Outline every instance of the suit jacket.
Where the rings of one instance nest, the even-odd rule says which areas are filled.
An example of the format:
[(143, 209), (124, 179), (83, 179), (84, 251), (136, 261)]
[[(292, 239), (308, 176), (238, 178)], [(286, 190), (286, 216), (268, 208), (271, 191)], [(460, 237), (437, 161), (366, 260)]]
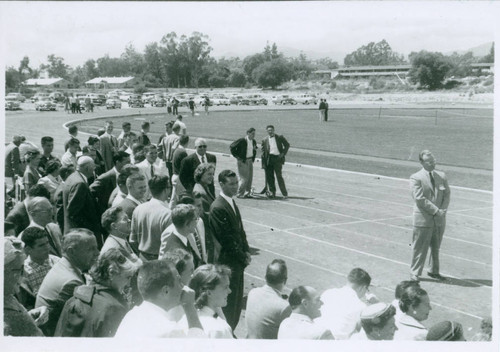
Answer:
[(20, 152), (19, 147), (14, 144), (15, 143), (10, 143), (5, 150), (5, 177), (12, 177), (16, 175), (22, 176), (22, 170), (20, 156)]
[(445, 218), (434, 217), (434, 214), (440, 209), (447, 209), (450, 201), (450, 190), (447, 179), (444, 172), (433, 170), (433, 176), (435, 183), (435, 188), (433, 189), (430, 177), (429, 172), (422, 168), (422, 169), (410, 177), (410, 184), (413, 198), (415, 202), (413, 214), (413, 222), (415, 227), (423, 227), (444, 226)]
[(97, 205), (83, 176), (77, 170), (66, 179), (63, 190), (64, 225), (64, 235), (74, 228), (86, 228), (93, 232), (97, 239), (98, 246), (102, 246), (102, 241), (100, 241), (101, 228), (100, 223), (100, 217), (97, 209)]
[(119, 205), (128, 216), (130, 220), (131, 218), (132, 220), (132, 215), (135, 209), (138, 205), (130, 199), (129, 198), (125, 198)]
[[(243, 161), (247, 159), (247, 149), (248, 145), (247, 138), (245, 137), (241, 137), (243, 138), (238, 139), (231, 144), (230, 147), (230, 151), (233, 156), (238, 159), (243, 160)], [(252, 140), (253, 148), (252, 162), (256, 161), (255, 160), (257, 149), (257, 144), (255, 140), (255, 139)]]
[(19, 235), (25, 228), (29, 226), (30, 222), (29, 216), (25, 205), (24, 200), (15, 204), (14, 208), (10, 211), (5, 219), (6, 221), (10, 221), (16, 225), (16, 235)]
[[(285, 155), (286, 155), (288, 151), (290, 146), (288, 142), (284, 136), (279, 135), (275, 134), (276, 143), (280, 154), (282, 156), (281, 159), (283, 165), (285, 162)], [(262, 167), (266, 167), (267, 166), (269, 162), (270, 148), (269, 140), (269, 136), (268, 136), (262, 140)]]
[(108, 202), (111, 195), (113, 191), (116, 187), (117, 177), (117, 173), (114, 167), (102, 175), (101, 175), (91, 184), (90, 189), (91, 194), (96, 198), (99, 209), (99, 213), (102, 214), (108, 207)]
[[(181, 163), (181, 167), (179, 177), (182, 184), (188, 192), (192, 191), (195, 184), (194, 177), (194, 172), (198, 165), (200, 165), (200, 162), (195, 152), (183, 159)], [(208, 163), (216, 164), (216, 156), (210, 153), (206, 153), (206, 159)]]
[(188, 156), (188, 155), (184, 147), (180, 148), (179, 147), (174, 151), (172, 165), (173, 163), (173, 174), (179, 175), (181, 167), (182, 160), (186, 157)]
[(51, 200), (55, 207), (55, 213), (56, 221), (62, 231), (64, 231), (64, 210), (63, 193), (65, 182), (63, 181), (58, 187), (54, 193)]
[(104, 160), (105, 167), (105, 171), (111, 170), (114, 166), (113, 159), (113, 153), (118, 150), (118, 142), (115, 136), (111, 135), (106, 132), (101, 136), (99, 137), (100, 141), (100, 150), (102, 157)]
[(247, 252), (249, 252), (249, 247), (239, 210), (235, 204), (236, 214), (229, 204), (222, 196), (218, 196), (212, 204), (210, 209), (209, 222), (213, 234), (221, 246), (218, 262), (229, 266), (233, 268), (242, 268), (246, 267)]
[(191, 254), (192, 254), (195, 268), (200, 265), (202, 260), (199, 252), (196, 247), (196, 244), (192, 235), (187, 237), (187, 244), (186, 246), (178, 236), (174, 234), (175, 230), (175, 226), (172, 224), (165, 229), (161, 235), (161, 243), (159, 252), (159, 256), (163, 256), (167, 252), (179, 248), (184, 250)]
[(85, 284), (85, 279), (79, 270), (75, 267), (64, 257), (56, 263), (46, 275), (40, 287), (34, 307), (47, 306), (49, 310), (49, 320), (41, 328), (47, 336), (52, 336), (58, 321), (62, 309), (67, 300), (71, 298), (75, 287)]

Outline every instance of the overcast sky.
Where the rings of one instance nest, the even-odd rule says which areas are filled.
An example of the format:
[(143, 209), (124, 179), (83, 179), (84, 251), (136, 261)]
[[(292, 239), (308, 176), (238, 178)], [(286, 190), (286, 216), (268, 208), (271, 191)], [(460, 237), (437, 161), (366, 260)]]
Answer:
[(0, 12), (4, 50), (2, 56), (5, 65), (17, 66), (24, 55), (29, 56), (33, 68), (44, 62), (49, 54), (63, 57), (66, 63), (72, 66), (80, 65), (90, 58), (96, 59), (106, 54), (115, 57), (119, 56), (130, 41), (141, 53), (146, 44), (160, 40), (163, 35), (173, 31), (180, 35), (198, 31), (208, 35), (213, 49), (212, 55), (216, 57), (230, 54), (242, 57), (262, 50), (267, 41), (277, 43), (278, 47), (289, 47), (305, 51), (349, 53), (370, 42), (386, 39), (394, 51), (405, 54), (423, 49), (444, 52), (470, 48), (494, 40), (495, 21), (500, 15), (498, 3), (494, 2), (448, 2), (315, 2), (201, 3), (79, 2), (75, 3), (51, 2), (0, 2)]

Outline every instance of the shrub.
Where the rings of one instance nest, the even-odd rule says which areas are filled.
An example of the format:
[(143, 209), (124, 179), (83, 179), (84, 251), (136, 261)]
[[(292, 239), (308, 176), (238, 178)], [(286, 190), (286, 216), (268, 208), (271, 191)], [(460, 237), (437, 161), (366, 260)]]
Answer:
[(330, 87), (332, 90), (336, 89), (337, 85), (338, 84), (334, 81), (330, 83)]
[(492, 78), (491, 76), (489, 77), (483, 82), (483, 86), (489, 86), (493, 84), (494, 82), (493, 76)]
[(456, 80), (447, 80), (444, 85), (444, 89), (451, 89), (455, 88), (460, 85), (462, 84), (462, 83)]

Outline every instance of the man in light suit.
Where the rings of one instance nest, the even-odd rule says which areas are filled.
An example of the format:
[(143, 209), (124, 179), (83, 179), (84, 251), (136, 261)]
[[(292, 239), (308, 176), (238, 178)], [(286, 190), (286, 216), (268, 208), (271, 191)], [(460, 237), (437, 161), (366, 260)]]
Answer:
[(288, 199), (288, 194), (282, 174), (282, 167), (285, 162), (285, 156), (287, 153), (290, 146), (285, 137), (280, 135), (275, 134), (273, 125), (268, 125), (266, 128), (268, 135), (262, 142), (262, 166), (265, 170), (267, 188), (270, 193), (270, 198), (275, 198), (276, 193), (276, 189), (274, 175), (276, 175), (279, 187), (284, 199)]
[(106, 121), (105, 126), (105, 133), (99, 137), (100, 141), (100, 151), (101, 155), (104, 160), (105, 167), (105, 171), (112, 169), (114, 165), (113, 160), (113, 154), (118, 151), (118, 141), (116, 137), (111, 134), (113, 130), (113, 121)]
[(245, 267), (249, 265), (251, 261), (250, 249), (247, 240), (240, 213), (238, 208), (232, 198), (236, 193), (238, 188), (238, 181), (236, 173), (230, 170), (223, 170), (218, 176), (221, 192), (212, 204), (210, 208), (209, 221), (210, 226), (213, 230), (214, 237), (217, 239), (221, 247), (220, 253), (218, 259), (218, 263), (226, 265), (230, 268), (232, 273), (230, 283), (230, 288), (231, 292), (227, 298), (227, 305), (223, 309), (227, 322), (234, 331), (238, 323), (243, 305), (244, 273)]
[(82, 272), (89, 270), (96, 260), (99, 254), (95, 237), (91, 232), (85, 229), (75, 229), (70, 232), (65, 234), (62, 247), (63, 251), (63, 258), (57, 262), (47, 274), (44, 279), (40, 287), (36, 300), (35, 307), (47, 306), (49, 310), (49, 320), (41, 327), (46, 336), (53, 336), (54, 331), (58, 321), (59, 316), (66, 301), (72, 297), (75, 287), (85, 284), (85, 279)]
[[(181, 163), (179, 178), (182, 184), (188, 193), (191, 193), (195, 184), (194, 177), (194, 172), (198, 166), (202, 163), (211, 163), (216, 164), (216, 156), (212, 154), (206, 152), (207, 148), (207, 144), (206, 140), (202, 138), (195, 139), (195, 153), (192, 154), (184, 158)], [(215, 187), (212, 185), (211, 189), (213, 194), (215, 193)]]
[(101, 236), (100, 219), (96, 202), (90, 191), (88, 184), (88, 178), (93, 176), (95, 165), (93, 159), (87, 156), (83, 156), (78, 159), (77, 170), (66, 179), (63, 190), (64, 227), (64, 235), (74, 228), (86, 228), (93, 232), (100, 249), (102, 247), (103, 241)]
[(446, 176), (443, 172), (435, 170), (435, 158), (429, 150), (423, 150), (419, 155), (419, 159), (423, 168), (419, 171), (410, 177), (410, 184), (413, 198), (415, 202), (413, 214), (413, 222), (414, 226), (413, 235), (411, 269), (411, 280), (418, 281), (422, 272), (429, 247), (431, 250), (428, 275), (432, 278), (440, 280), (444, 279), (439, 272), (439, 250), (445, 228), (446, 220), (446, 214), (450, 199), (450, 190)]
[(238, 198), (249, 198), (251, 192), (253, 173), (253, 163), (255, 160), (257, 149), (257, 144), (255, 140), (255, 128), (249, 128), (246, 132), (246, 136), (238, 139), (231, 144), (230, 147), (231, 154), (237, 159), (238, 174), (240, 179), (239, 183), (239, 187), (237, 195)]

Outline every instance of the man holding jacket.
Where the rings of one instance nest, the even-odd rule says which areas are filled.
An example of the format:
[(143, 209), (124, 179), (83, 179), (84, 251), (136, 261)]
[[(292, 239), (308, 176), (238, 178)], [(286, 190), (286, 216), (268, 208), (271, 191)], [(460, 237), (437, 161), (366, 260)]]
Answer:
[(231, 144), (230, 147), (231, 154), (237, 159), (237, 164), (239, 179), (239, 185), (237, 195), (238, 198), (251, 198), (251, 191), (253, 175), (253, 163), (255, 160), (257, 148), (257, 144), (255, 140), (255, 128), (249, 128), (246, 132), (246, 136), (238, 139)]

